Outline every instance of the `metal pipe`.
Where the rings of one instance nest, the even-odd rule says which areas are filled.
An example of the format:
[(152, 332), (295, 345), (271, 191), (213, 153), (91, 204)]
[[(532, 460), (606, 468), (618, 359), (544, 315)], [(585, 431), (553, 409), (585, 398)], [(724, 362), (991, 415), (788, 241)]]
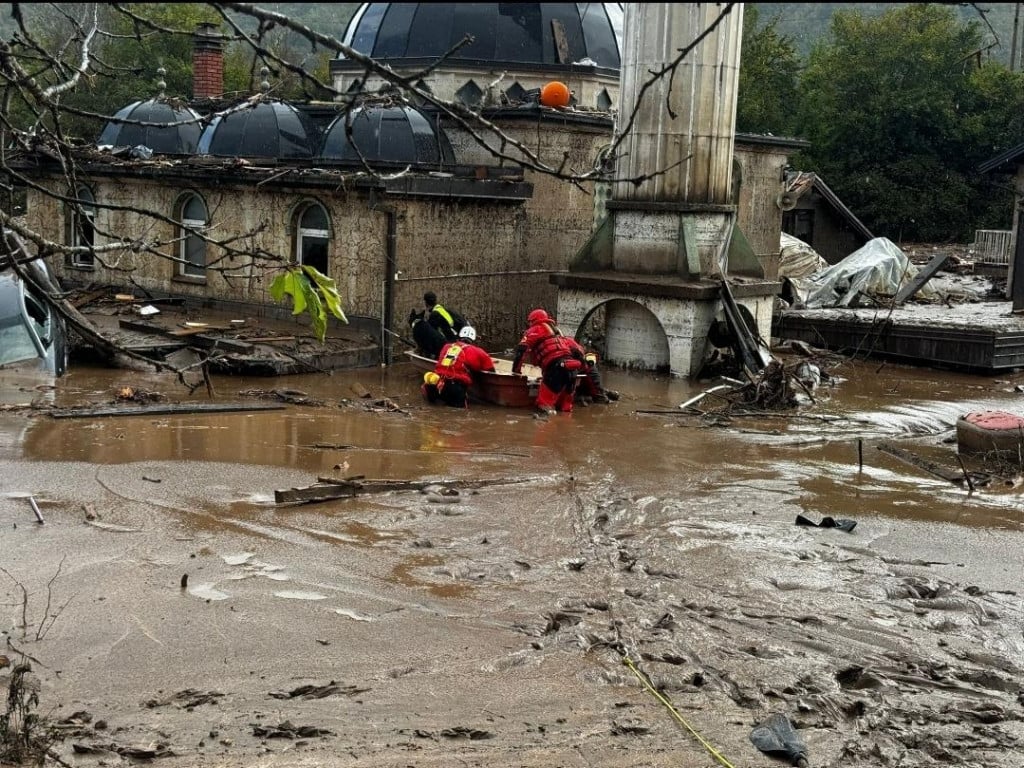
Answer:
[(28, 498), (34, 513), (39, 524), (44, 524), (44, 520), (39, 509), (34, 497), (30, 496)]
[(431, 275), (416, 277), (406, 277), (396, 278), (396, 282), (434, 281), (443, 279), (485, 277), (500, 277), (514, 275), (547, 275), (559, 273), (561, 270), (545, 269), (540, 270), (516, 270), (485, 272), (464, 272), (441, 275)]
[(397, 212), (395, 208), (389, 205), (379, 203), (377, 198), (378, 190), (374, 189), (370, 194), (370, 210), (382, 212), (386, 217), (386, 227), (384, 277), (382, 289), (381, 338), (381, 365), (390, 365), (393, 358), (392, 345), (390, 340), (385, 333), (393, 322), (394, 289), (397, 278)]

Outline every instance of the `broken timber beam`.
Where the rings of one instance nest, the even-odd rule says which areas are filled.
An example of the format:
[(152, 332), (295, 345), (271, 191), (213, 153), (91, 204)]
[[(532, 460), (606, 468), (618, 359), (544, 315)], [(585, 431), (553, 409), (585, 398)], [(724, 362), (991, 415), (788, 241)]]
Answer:
[(178, 414), (249, 411), (282, 410), (286, 406), (274, 404), (231, 403), (179, 403), (175, 404), (151, 404), (128, 406), (106, 406), (51, 410), (51, 417), (56, 418), (68, 418), (143, 415)]
[(965, 475), (961, 472), (957, 472), (898, 447), (886, 444), (881, 444), (876, 447), (881, 451), (917, 468), (942, 479), (955, 484), (962, 484), (965, 480)]
[(315, 484), (301, 488), (279, 489), (274, 491), (276, 504), (294, 503), (310, 503), (352, 497), (358, 494), (397, 491), (421, 491), (434, 486), (451, 489), (457, 486), (478, 488), (486, 486), (526, 482), (530, 482), (533, 478), (522, 478), (512, 479), (504, 478), (458, 481), (435, 480), (406, 480), (353, 478), (347, 479), (335, 479), (319, 476)]
[(924, 267), (912, 281), (898, 291), (894, 299), (894, 304), (897, 305), (901, 304), (918, 292), (935, 274), (946, 262), (951, 254), (947, 252), (938, 254)]

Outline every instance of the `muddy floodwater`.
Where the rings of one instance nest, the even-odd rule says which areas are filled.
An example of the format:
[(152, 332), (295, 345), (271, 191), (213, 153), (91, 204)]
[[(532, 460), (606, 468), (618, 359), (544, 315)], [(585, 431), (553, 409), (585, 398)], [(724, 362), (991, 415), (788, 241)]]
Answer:
[[(423, 403), (409, 366), (273, 379), (214, 378), (215, 402), (275, 403), (273, 389), (299, 392), (311, 402), (262, 411), (68, 418), (27, 410), (0, 411), (0, 651), (16, 662), (27, 655), (39, 680), (39, 712), (60, 730), (53, 753), (71, 765), (128, 765), (142, 756), (157, 766), (734, 766), (738, 768), (783, 765), (750, 744), (750, 729), (773, 713), (785, 713), (806, 743), (811, 766), (1021, 766), (1024, 752), (1024, 608), (1021, 604), (1024, 510), (1018, 467), (971, 490), (892, 456), (891, 446), (959, 471), (953, 435), (959, 415), (993, 408), (1024, 414), (1023, 374), (989, 377), (848, 360), (795, 412), (759, 417), (699, 416), (678, 409), (708, 384), (608, 370), (605, 381), (622, 399), (547, 418), (481, 404), (461, 411)], [(211, 401), (205, 387), (190, 395), (169, 375), (74, 366), (54, 392), (24, 391), (24, 402), (45, 396), (61, 407), (107, 404), (124, 385), (181, 403)], [(275, 491), (357, 476), (438, 484), (307, 504), (276, 504)], [(798, 517), (856, 522), (852, 530), (795, 524)]]

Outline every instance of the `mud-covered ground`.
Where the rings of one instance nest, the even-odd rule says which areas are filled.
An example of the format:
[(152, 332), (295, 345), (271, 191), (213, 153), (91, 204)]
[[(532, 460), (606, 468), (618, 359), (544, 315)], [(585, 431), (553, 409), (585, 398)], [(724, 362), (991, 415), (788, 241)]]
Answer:
[[(844, 363), (795, 417), (715, 419), (681, 415), (677, 406), (702, 390), (702, 384), (610, 372), (607, 377), (623, 399), (546, 420), (483, 405), (460, 412), (423, 405), (409, 367), (272, 380), (216, 379), (218, 400), (252, 400), (252, 390), (288, 386), (325, 403), (265, 412), (64, 419), (29, 410), (0, 412), (0, 642), (13, 662), (29, 654), (40, 684), (38, 712), (61, 729), (53, 750), (69, 765), (122, 765), (149, 756), (154, 766), (749, 766), (780, 765), (751, 746), (750, 729), (773, 712), (785, 712), (807, 742), (811, 766), (1020, 766), (1022, 750), (1022, 509), (1019, 489), (1000, 482), (969, 492), (877, 449), (892, 444), (957, 469), (951, 430), (958, 415), (983, 408), (1019, 409), (1023, 376), (977, 377), (868, 362)], [(459, 493), (397, 492), (298, 506), (274, 505), (274, 491), (355, 474), (375, 478), (476, 482)], [(204, 391), (187, 396), (170, 377), (78, 367), (61, 382), (54, 399), (63, 406), (105, 402), (124, 384), (201, 403)], [(854, 519), (853, 531), (794, 525), (797, 515)], [(27, 495), (34, 497), (46, 523), (37, 523)]]

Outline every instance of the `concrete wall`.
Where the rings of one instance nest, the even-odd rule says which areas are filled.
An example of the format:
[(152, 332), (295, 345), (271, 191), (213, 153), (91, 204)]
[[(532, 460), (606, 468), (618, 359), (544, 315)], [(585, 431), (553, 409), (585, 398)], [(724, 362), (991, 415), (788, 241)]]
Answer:
[(740, 178), (738, 188), (738, 224), (766, 272), (765, 276), (773, 280), (777, 274), (782, 226), (782, 212), (776, 201), (782, 190), (782, 170), (793, 150), (773, 145), (758, 145), (737, 141), (734, 155)]
[[(564, 333), (576, 336), (584, 329), (592, 331), (592, 318), (596, 317), (604, 321), (604, 328), (597, 329), (597, 337), (605, 339), (604, 359), (611, 364), (641, 369), (668, 369), (673, 376), (696, 377), (714, 349), (707, 340), (709, 330), (715, 321), (725, 319), (719, 300), (696, 301), (637, 294), (625, 294), (609, 300), (608, 293), (569, 288), (559, 294), (559, 324)], [(757, 325), (759, 335), (769, 343), (774, 296), (736, 298), (737, 303), (749, 310)]]
[[(96, 245), (141, 239), (164, 244), (155, 249), (166, 256), (174, 253), (174, 224), (133, 212), (104, 209), (105, 204), (152, 210), (172, 219), (177, 197), (188, 190), (199, 193), (206, 200), (215, 239), (228, 238), (254, 231), (235, 247), (287, 261), (294, 248), (293, 211), (304, 201), (315, 200), (324, 206), (330, 218), (329, 274), (336, 282), (347, 314), (379, 318), (383, 316), (387, 223), (383, 210), (374, 210), (366, 193), (314, 190), (304, 192), (237, 186), (209, 186), (125, 177), (93, 180), (90, 184), (97, 202)], [(410, 308), (422, 308), (424, 290), (434, 290), (442, 300), (480, 324), (482, 336), (509, 346), (518, 338), (524, 318), (538, 293), (554, 296), (546, 271), (526, 280), (519, 272), (531, 265), (524, 246), (528, 230), (521, 202), (507, 202), (388, 198), (397, 215), (396, 270), (393, 330), (407, 336), (406, 319)], [(224, 259), (208, 270), (206, 280), (178, 277), (175, 263), (150, 253), (136, 253), (128, 246), (99, 254), (94, 269), (75, 268), (63, 262), (52, 265), (64, 283), (128, 286), (132, 283), (149, 290), (199, 298), (272, 303), (268, 288), (276, 271), (248, 256), (225, 257), (225, 251), (211, 245), (207, 252), (208, 264)], [(26, 223), (56, 243), (65, 241), (64, 207), (53, 199), (31, 191)], [(541, 248), (533, 259), (540, 264), (555, 257)], [(466, 273), (466, 277), (445, 277), (456, 272)]]

